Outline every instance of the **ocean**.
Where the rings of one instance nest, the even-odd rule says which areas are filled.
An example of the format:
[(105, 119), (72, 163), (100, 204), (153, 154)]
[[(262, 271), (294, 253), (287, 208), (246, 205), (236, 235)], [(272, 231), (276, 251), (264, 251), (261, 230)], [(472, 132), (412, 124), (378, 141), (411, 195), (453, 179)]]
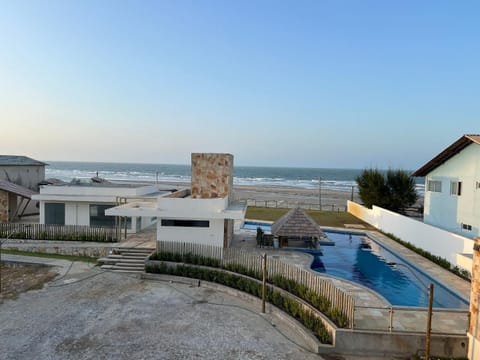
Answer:
[[(234, 185), (257, 186), (285, 186), (309, 189), (318, 189), (320, 177), (322, 188), (340, 191), (351, 192), (352, 186), (356, 186), (355, 179), (364, 169), (303, 168), (287, 167), (268, 167), (234, 166)], [(123, 163), (79, 162), (47, 161), (46, 178), (57, 178), (68, 182), (75, 178), (80, 179), (90, 178), (97, 175), (110, 180), (143, 181), (153, 182), (157, 181), (176, 182), (190, 182), (191, 169), (189, 165), (155, 164)], [(417, 192), (422, 196), (424, 191), (424, 178), (416, 178)]]

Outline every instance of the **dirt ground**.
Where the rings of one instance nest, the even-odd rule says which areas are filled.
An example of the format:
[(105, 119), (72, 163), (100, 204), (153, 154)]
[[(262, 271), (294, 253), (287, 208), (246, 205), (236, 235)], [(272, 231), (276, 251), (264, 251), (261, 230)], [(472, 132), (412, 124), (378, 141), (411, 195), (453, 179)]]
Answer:
[(247, 302), (228, 294), (189, 284), (142, 280), (133, 276), (101, 271), (97, 268), (84, 273), (55, 280), (40, 290), (23, 293), (15, 300), (7, 300), (0, 304), (0, 345), (2, 359), (149, 359), (301, 359), (323, 359), (319, 355), (313, 354), (289, 340), (285, 333), (288, 329), (278, 323), (274, 324), (262, 315)]
[(59, 274), (53, 270), (52, 267), (34, 264), (24, 264), (5, 262), (0, 263), (1, 269), (1, 284), (0, 301), (7, 299), (16, 299), (20, 293), (35, 289), (41, 289), (45, 283), (53, 279)]

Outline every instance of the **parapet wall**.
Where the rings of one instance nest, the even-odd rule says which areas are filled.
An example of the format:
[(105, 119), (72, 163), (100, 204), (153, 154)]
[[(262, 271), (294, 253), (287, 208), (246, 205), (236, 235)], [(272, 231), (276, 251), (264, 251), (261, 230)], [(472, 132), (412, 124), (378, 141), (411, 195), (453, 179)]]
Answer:
[(233, 187), (233, 155), (221, 153), (192, 153), (191, 158), (191, 169), (192, 173), (191, 180), (191, 194), (192, 198), (220, 198), (227, 197), (231, 198)]
[[(347, 204), (348, 212), (384, 232), (393, 234), (401, 239), (425, 250), (435, 255), (445, 258), (454, 265), (461, 266), (465, 263), (458, 263), (457, 254), (472, 254), (473, 244), (473, 240), (424, 223), (376, 206), (369, 209), (354, 202), (348, 201)], [(469, 265), (465, 270), (472, 271)]]

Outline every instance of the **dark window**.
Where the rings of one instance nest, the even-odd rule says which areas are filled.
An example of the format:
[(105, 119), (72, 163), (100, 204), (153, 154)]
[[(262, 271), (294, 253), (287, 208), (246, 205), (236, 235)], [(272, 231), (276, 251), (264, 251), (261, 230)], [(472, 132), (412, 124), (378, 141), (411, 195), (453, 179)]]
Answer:
[[(106, 216), (104, 211), (114, 206), (112, 205), (106, 205), (90, 204), (90, 226), (96, 226), (115, 227), (115, 216)], [(127, 226), (128, 228), (128, 221)]]
[(54, 225), (65, 225), (65, 204), (63, 203), (45, 203), (45, 224)]
[(472, 226), (468, 224), (462, 224), (462, 229), (470, 231), (472, 230)]
[(456, 195), (460, 196), (461, 194), (462, 182), (456, 181), (452, 181), (451, 184), (451, 195)]
[(205, 227), (203, 228), (209, 227), (209, 221), (207, 220), (189, 220), (167, 219), (163, 219), (161, 220), (161, 224), (162, 226), (183, 227)]

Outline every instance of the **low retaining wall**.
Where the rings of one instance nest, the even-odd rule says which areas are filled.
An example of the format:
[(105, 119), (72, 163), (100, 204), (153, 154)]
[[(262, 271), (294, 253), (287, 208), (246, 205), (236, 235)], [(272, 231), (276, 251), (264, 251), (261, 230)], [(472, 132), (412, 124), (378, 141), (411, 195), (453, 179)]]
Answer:
[[(386, 358), (394, 356), (407, 356), (415, 354), (420, 355), (424, 353), (425, 347), (425, 333), (396, 333), (392, 334), (388, 333), (363, 331), (343, 329), (337, 329), (335, 339), (334, 348), (330, 349), (324, 349), (323, 353), (336, 354), (361, 354), (365, 356), (382, 356)], [(431, 356), (462, 358), (467, 356), (468, 336), (440, 335), (432, 335), (430, 351)]]
[[(293, 336), (301, 338), (301, 341), (305, 343), (312, 352), (319, 353), (319, 349), (328, 348), (332, 345), (323, 344), (307, 329), (296, 320), (273, 305), (269, 303), (266, 303), (266, 314), (270, 315), (286, 324), (289, 332), (294, 333)], [(146, 273), (141, 275), (141, 279), (154, 280), (159, 280), (191, 282), (192, 284), (196, 286), (197, 282), (202, 286), (226, 293), (230, 295), (241, 299), (253, 304), (258, 309), (258, 313), (261, 314), (261, 299), (242, 291), (219, 284), (196, 279), (174, 276), (170, 275)]]
[(81, 242), (67, 241), (69, 242), (53, 241), (31, 240), (17, 240), (13, 241), (9, 241), (2, 245), (2, 248), (6, 250), (14, 250), (32, 252), (38, 252), (54, 254), (80, 256), (84, 256), (98, 258), (107, 256), (113, 244), (101, 243)]
[[(322, 313), (314, 307), (309, 304), (305, 301), (294, 295), (278, 287), (271, 284), (267, 283), (267, 287), (273, 290), (279, 291), (281, 295), (292, 299), (301, 304), (303, 309), (312, 312), (323, 324), (329, 333), (331, 337), (333, 342), (335, 342), (335, 332), (337, 328), (335, 324)], [(209, 267), (191, 264), (183, 263), (177, 263), (164, 261), (152, 260), (146, 260), (146, 266), (164, 263), (170, 266), (185, 266), (196, 267), (214, 271), (222, 272), (230, 274), (250, 280), (262, 285), (261, 281), (251, 277), (241, 274), (229, 271), (221, 268)], [(240, 292), (240, 290), (234, 290)], [(244, 293), (248, 295), (250, 294)]]

